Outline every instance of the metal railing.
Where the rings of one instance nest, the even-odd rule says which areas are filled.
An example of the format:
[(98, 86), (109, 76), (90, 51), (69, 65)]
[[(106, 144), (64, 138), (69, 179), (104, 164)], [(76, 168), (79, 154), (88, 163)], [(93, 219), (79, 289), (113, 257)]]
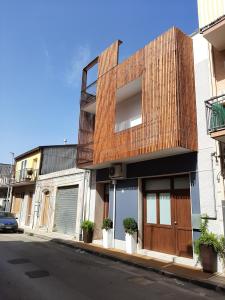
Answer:
[(38, 175), (38, 169), (26, 168), (27, 169), (22, 169), (18, 171), (15, 172), (15, 176), (13, 182), (13, 183), (28, 182), (32, 182), (36, 180)]
[(225, 129), (225, 94), (222, 94), (222, 95), (214, 97), (206, 101), (205, 102), (206, 113), (207, 131), (209, 134), (216, 131), (220, 130)]
[(10, 174), (5, 175), (1, 174), (0, 177), (0, 187), (8, 186), (10, 181)]
[(96, 101), (96, 94), (97, 84), (97, 80), (95, 81), (89, 85), (83, 90), (81, 92), (81, 107), (82, 107), (90, 103), (92, 103)]

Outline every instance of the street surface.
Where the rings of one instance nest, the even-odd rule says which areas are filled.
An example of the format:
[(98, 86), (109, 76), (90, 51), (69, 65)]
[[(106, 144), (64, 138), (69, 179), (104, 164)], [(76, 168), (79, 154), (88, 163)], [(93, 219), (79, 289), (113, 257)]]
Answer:
[(225, 299), (225, 295), (187, 283), (151, 272), (99, 257), (77, 250), (32, 236), (28, 236), (23, 234), (0, 234), (0, 300), (45, 300), (49, 299), (54, 300), (85, 300), (94, 299), (98, 300), (125, 299), (134, 300), (151, 299), (155, 300), (160, 299), (180, 299), (184, 300), (189, 299), (193, 300), (198, 299)]

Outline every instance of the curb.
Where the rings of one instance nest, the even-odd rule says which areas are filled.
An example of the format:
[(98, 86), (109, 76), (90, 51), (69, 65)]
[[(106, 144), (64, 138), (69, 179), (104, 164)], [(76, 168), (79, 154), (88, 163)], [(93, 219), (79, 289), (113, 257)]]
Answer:
[(40, 234), (27, 232), (23, 232), (27, 235), (31, 236), (35, 236), (40, 238), (57, 244), (66, 246), (70, 248), (77, 249), (81, 250), (89, 254), (108, 259), (119, 262), (142, 269), (154, 272), (167, 277), (170, 278), (178, 279), (184, 282), (188, 282), (199, 286), (205, 288), (219, 292), (221, 292), (225, 293), (225, 285), (222, 285), (207, 281), (196, 279), (194, 279), (163, 270), (163, 269), (147, 266), (143, 264), (134, 262), (118, 257), (117, 257), (112, 254), (102, 253), (97, 251), (93, 249), (88, 249), (84, 248), (80, 245), (76, 244), (79, 242), (74, 241), (66, 240), (58, 238), (53, 238), (45, 236)]

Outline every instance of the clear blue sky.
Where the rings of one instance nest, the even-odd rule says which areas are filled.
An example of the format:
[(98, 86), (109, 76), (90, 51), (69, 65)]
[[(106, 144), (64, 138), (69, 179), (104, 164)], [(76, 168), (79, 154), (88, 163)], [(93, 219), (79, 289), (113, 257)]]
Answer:
[(197, 0), (73, 0), (0, 0), (0, 140), (0, 162), (9, 162), (11, 150), (17, 155), (39, 145), (62, 144), (65, 137), (71, 143), (76, 143), (79, 118), (79, 103), (81, 72), (83, 67), (116, 39), (120, 39), (124, 42), (120, 48), (120, 58), (125, 58), (171, 27), (176, 26), (189, 35), (197, 29)]

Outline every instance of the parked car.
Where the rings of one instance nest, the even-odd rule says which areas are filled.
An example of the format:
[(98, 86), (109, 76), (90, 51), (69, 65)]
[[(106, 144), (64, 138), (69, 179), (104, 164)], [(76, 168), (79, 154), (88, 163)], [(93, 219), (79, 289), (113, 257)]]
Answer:
[(13, 213), (8, 212), (0, 211), (0, 231), (10, 231), (17, 232), (18, 230), (18, 224), (16, 218)]

